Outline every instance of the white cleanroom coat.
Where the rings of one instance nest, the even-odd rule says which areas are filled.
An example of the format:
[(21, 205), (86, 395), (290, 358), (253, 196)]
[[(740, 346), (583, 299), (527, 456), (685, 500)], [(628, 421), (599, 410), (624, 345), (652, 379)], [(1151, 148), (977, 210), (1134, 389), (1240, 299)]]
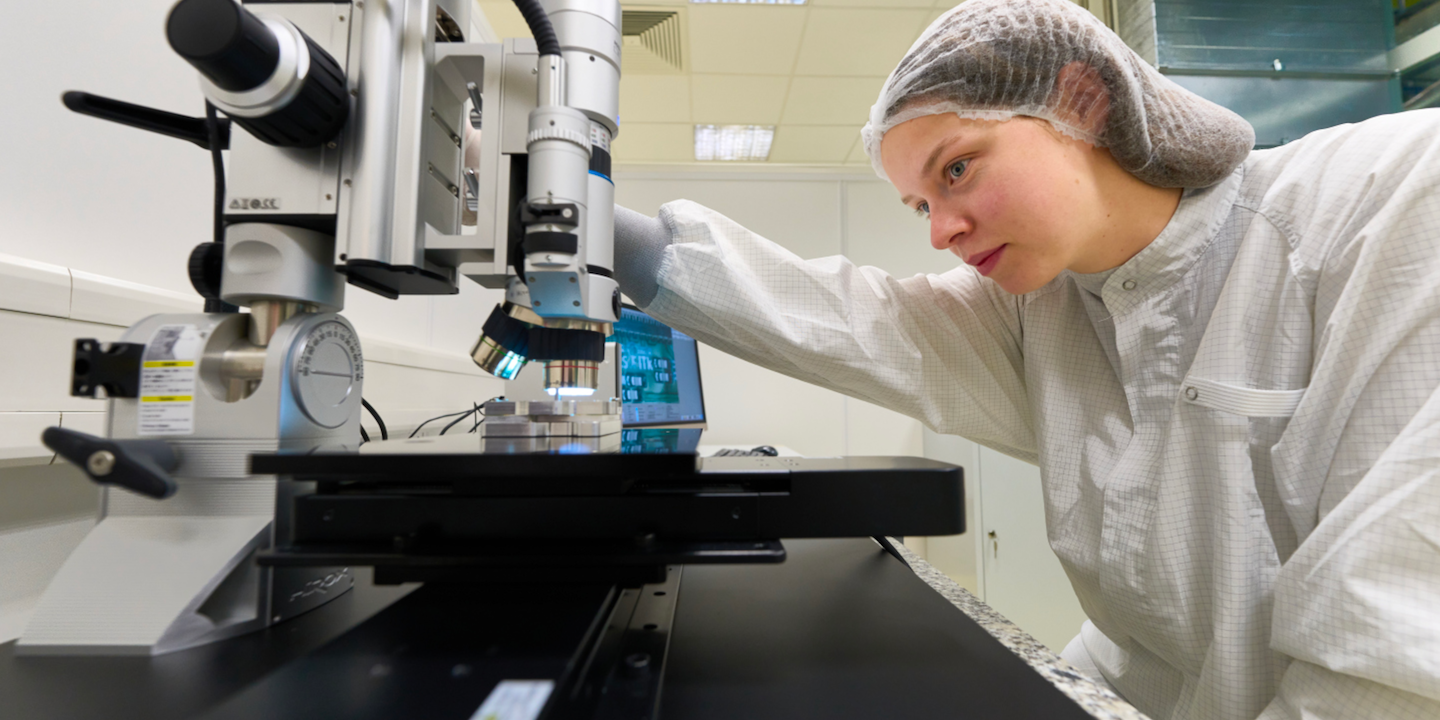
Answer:
[(939, 432), (958, 434), (1041, 466), (1050, 540), (1094, 626), (1082, 639), (1106, 678), (1143, 711), (1157, 718), (1440, 718), (1440, 210), (1440, 113), (1424, 110), (1321, 131), (1284, 147), (1256, 153), (1218, 186), (1186, 192), (1174, 217), (1155, 241), (1115, 271), (1091, 277), (1065, 273), (1036, 292), (1013, 297), (965, 266), (948, 273), (899, 279), (837, 257), (805, 261), (708, 209), (683, 201), (665, 205), (660, 216), (674, 237), (657, 264), (658, 289), (646, 312), (736, 357), (915, 416)]

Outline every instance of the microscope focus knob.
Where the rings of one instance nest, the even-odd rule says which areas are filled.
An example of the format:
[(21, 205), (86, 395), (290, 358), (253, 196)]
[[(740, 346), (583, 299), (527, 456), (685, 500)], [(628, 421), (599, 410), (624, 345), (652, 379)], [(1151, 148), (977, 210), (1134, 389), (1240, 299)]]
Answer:
[(274, 146), (310, 148), (324, 145), (341, 131), (349, 114), (349, 101), (344, 71), (334, 58), (291, 22), (277, 16), (256, 16), (234, 0), (179, 0), (168, 17), (166, 31), (171, 47), (202, 74), (202, 89), (208, 100), (258, 139)]
[(193, 249), (188, 261), (188, 273), (191, 284), (198, 294), (207, 299), (220, 299), (221, 281), (223, 274), (223, 266), (224, 246), (214, 242), (200, 243)]

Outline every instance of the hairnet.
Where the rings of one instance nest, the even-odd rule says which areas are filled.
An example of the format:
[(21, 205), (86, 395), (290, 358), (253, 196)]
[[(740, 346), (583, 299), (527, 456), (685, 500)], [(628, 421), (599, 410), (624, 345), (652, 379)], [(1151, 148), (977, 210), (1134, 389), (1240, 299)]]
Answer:
[[(1068, 0), (970, 0), (941, 16), (926, 29), (887, 79), (861, 136), (875, 171), (885, 178), (880, 156), (881, 139), (888, 130), (913, 118), (951, 112), (968, 119), (1003, 120), (1024, 115), (1047, 120), (1060, 132), (1098, 147), (1106, 147), (1122, 168), (1151, 185), (1166, 187), (1207, 187), (1220, 181), (1245, 159), (1254, 144), (1254, 131), (1243, 118), (1176, 85), (1150, 66), (1091, 14)], [(1061, 70), (1072, 63), (1079, 63), (1067, 78), (1083, 74), (1103, 85), (1103, 93), (1073, 92), (1074, 80), (1061, 87)]]

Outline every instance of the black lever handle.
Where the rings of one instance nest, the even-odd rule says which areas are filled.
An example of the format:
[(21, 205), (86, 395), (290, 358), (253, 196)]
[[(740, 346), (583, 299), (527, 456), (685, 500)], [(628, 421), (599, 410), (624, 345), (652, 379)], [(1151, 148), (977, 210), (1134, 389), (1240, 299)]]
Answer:
[(178, 455), (167, 442), (159, 440), (112, 440), (58, 427), (49, 427), (42, 432), (42, 442), (66, 460), (79, 467), (95, 482), (123, 487), (138, 494), (158, 499), (165, 499), (175, 494), (177, 485), (167, 472), (178, 466)]
[[(62, 101), (70, 110), (82, 114), (188, 141), (204, 149), (211, 149), (205, 119), (181, 115), (78, 91), (67, 91), (62, 96)], [(217, 118), (217, 126), (222, 151), (229, 148), (230, 124), (229, 119)]]

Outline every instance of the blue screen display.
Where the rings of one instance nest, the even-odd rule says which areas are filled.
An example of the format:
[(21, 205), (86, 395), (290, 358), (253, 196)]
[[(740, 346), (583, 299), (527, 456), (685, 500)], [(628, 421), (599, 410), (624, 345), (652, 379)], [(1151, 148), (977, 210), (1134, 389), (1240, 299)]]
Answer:
[(622, 420), (625, 426), (636, 426), (704, 422), (705, 416), (699, 371), (697, 342), (688, 335), (672, 329), (637, 310), (624, 308), (619, 322), (615, 325), (613, 339), (620, 345), (620, 397), (622, 401)]

